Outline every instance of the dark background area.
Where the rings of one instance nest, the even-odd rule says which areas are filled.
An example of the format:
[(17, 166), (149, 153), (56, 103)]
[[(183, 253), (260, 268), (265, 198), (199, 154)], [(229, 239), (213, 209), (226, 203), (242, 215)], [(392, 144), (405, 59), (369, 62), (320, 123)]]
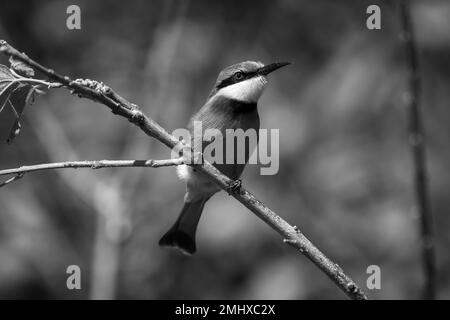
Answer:
[[(423, 283), (418, 218), (414, 206), (411, 156), (407, 141), (407, 116), (403, 101), (406, 85), (404, 48), (399, 40), (400, 18), (393, 1), (284, 0), (280, 1), (132, 1), (1, 1), (0, 6), (0, 38), (59, 73), (102, 81), (136, 104), (169, 131), (185, 126), (191, 114), (203, 104), (221, 68), (245, 60), (268, 62), (290, 61), (294, 64), (271, 76), (269, 85), (259, 104), (262, 128), (280, 128), (280, 170), (276, 176), (260, 176), (258, 166), (249, 166), (243, 176), (244, 185), (290, 223), (299, 226), (306, 236), (365, 289), (368, 265), (381, 267), (381, 290), (365, 290), (374, 299), (419, 299)], [(333, 283), (310, 262), (283, 243), (281, 237), (223, 191), (207, 203), (197, 234), (198, 252), (191, 258), (157, 247), (158, 240), (175, 219), (182, 204), (184, 186), (177, 178), (173, 168), (131, 169), (67, 170), (28, 174), (22, 180), (0, 189), (0, 298), (243, 299), (339, 299), (346, 298)], [(12, 145), (4, 144), (13, 121), (13, 112), (5, 109), (0, 115), (0, 169), (53, 161), (108, 159), (162, 159), (170, 157), (170, 151), (101, 105), (69, 95), (66, 90), (52, 90), (27, 109), (21, 134)], [(431, 202), (435, 218), (439, 275), (438, 298), (450, 298), (449, 250), (450, 164), (449, 140), (450, 102), (450, 1), (412, 1), (412, 13), (420, 54), (423, 88), (421, 103), (426, 131)], [(66, 290), (66, 266), (74, 264), (82, 268), (82, 291)], [(66, 29), (66, 7), (78, 3), (82, 14), (82, 29), (73, 31)], [(366, 29), (366, 8), (373, 3), (381, 7), (382, 30)], [(6, 57), (0, 57), (0, 63), (7, 64)]]

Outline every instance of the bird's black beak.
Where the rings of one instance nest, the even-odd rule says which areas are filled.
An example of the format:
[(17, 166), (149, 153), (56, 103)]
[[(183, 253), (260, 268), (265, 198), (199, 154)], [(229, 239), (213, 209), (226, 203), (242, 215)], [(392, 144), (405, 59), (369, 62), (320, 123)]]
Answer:
[(260, 68), (257, 73), (261, 75), (267, 75), (272, 72), (280, 68), (290, 64), (290, 62), (275, 62), (277, 63), (272, 63), (267, 65)]

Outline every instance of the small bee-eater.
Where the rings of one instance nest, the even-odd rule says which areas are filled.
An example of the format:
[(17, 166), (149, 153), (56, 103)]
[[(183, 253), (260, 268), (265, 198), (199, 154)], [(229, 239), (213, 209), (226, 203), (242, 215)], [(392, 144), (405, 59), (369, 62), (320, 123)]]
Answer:
[[(193, 135), (193, 122), (201, 123), (203, 132), (208, 129), (218, 129), (226, 138), (226, 129), (241, 129), (245, 131), (249, 129), (259, 130), (260, 122), (257, 107), (257, 103), (267, 84), (267, 74), (289, 64), (284, 62), (265, 65), (259, 62), (245, 61), (228, 67), (221, 71), (213, 88), (204, 106), (191, 118), (188, 128), (191, 133), (191, 145), (197, 143), (204, 149), (211, 141), (203, 136), (197, 137)], [(178, 175), (186, 184), (186, 192), (184, 198), (184, 205), (178, 218), (173, 226), (159, 241), (159, 245), (178, 248), (184, 253), (190, 255), (196, 251), (195, 235), (197, 227), (204, 205), (209, 198), (220, 190), (214, 183), (190, 166), (183, 165), (176, 168)], [(238, 152), (245, 152), (245, 163), (235, 162), (231, 164), (225, 161), (226, 155), (224, 151), (222, 163), (212, 163), (215, 167), (230, 178), (237, 181), (255, 147), (245, 144), (242, 149), (235, 150), (234, 154), (235, 160)], [(200, 138), (202, 141), (193, 141)], [(226, 141), (224, 137), (224, 146)]]

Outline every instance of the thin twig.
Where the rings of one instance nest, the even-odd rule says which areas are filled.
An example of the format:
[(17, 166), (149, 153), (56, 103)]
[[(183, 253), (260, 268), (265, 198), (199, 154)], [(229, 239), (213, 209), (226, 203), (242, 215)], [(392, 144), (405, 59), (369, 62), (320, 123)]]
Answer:
[(2, 170), (0, 170), (0, 176), (14, 174), (21, 174), (38, 171), (57, 169), (62, 169), (71, 168), (75, 169), (80, 168), (88, 168), (95, 169), (106, 168), (129, 167), (151, 167), (153, 168), (182, 165), (184, 162), (182, 158), (175, 158), (177, 159), (155, 160), (104, 160), (82, 161), (70, 161), (54, 163), (49, 163), (26, 166), (22, 166), (18, 168)]
[[(119, 96), (108, 87), (100, 83), (88, 80), (73, 81), (68, 77), (62, 76), (30, 59), (27, 55), (21, 53), (5, 42), (0, 40), (0, 51), (14, 58), (43, 73), (51, 80), (61, 83), (75, 94), (99, 102), (110, 108), (113, 113), (124, 117), (140, 128), (148, 135), (157, 139), (171, 149), (180, 146), (180, 141), (169, 133), (153, 120), (142, 113), (138, 107)], [(243, 187), (239, 191), (230, 194), (249, 209), (272, 228), (284, 237), (286, 242), (306, 256), (318, 267), (344, 292), (352, 299), (368, 299), (364, 293), (351, 278), (346, 275), (340, 267), (329, 259), (305, 237), (297, 227), (293, 227)], [(235, 182), (223, 174), (206, 160), (201, 164), (195, 164), (195, 168), (224, 190), (229, 190)], [(191, 155), (188, 149), (184, 155), (187, 159), (191, 159)]]
[(421, 82), (418, 55), (411, 18), (409, 1), (403, 0), (400, 3), (402, 27), (402, 39), (405, 46), (408, 63), (408, 92), (406, 96), (405, 104), (409, 113), (409, 122), (408, 135), (409, 143), (411, 147), (414, 165), (414, 183), (415, 193), (420, 224), (423, 266), (424, 266), (425, 284), (423, 292), (423, 298), (428, 299), (436, 299), (436, 267), (433, 228), (433, 220), (428, 193), (428, 180), (426, 168), (426, 156), (424, 132), (420, 109), (421, 87)]
[(5, 186), (11, 183), (20, 179), (24, 176), (24, 173), (18, 173), (17, 175), (5, 181), (0, 183), (0, 188)]

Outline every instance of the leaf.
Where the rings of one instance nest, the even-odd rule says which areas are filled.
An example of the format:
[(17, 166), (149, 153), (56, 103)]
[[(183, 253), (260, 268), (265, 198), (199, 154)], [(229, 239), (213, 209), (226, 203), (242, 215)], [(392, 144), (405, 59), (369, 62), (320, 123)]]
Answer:
[(3, 92), (8, 85), (10, 85), (12, 81), (16, 80), (16, 79), (12, 73), (9, 68), (3, 65), (0, 65), (0, 97), (3, 93)]
[(5, 65), (0, 65), (0, 112), (3, 110), (12, 93), (17, 87), (17, 83), (12, 82), (16, 79), (13, 74), (8, 67), (4, 66)]
[(12, 73), (8, 67), (0, 64), (0, 81), (5, 80), (11, 79), (15, 79), (14, 75)]
[(9, 60), (10, 64), (11, 64), (11, 68), (19, 74), (26, 77), (33, 77), (35, 74), (35, 70), (30, 67), (23, 62), (19, 60), (14, 59), (12, 55)]
[(10, 131), (9, 135), (7, 139), (7, 143), (10, 144), (12, 143), (16, 136), (18, 136), (20, 132), (21, 128), (21, 122), (20, 124), (19, 118), (17, 118), (14, 123), (13, 126)]
[(15, 138), (19, 134), (21, 129), (21, 125), (20, 121), (25, 109), (26, 105), (30, 103), (35, 90), (35, 87), (28, 84), (21, 83), (13, 90), (11, 95), (9, 99), (9, 103), (11, 107), (15, 114), (16, 118), (8, 136), (7, 143), (11, 144)]
[(35, 101), (36, 94), (35, 93), (36, 91), (35, 86), (32, 86), (29, 90), (26, 96), (25, 100), (25, 104), (31, 106)]
[(1, 113), (8, 102), (10, 98), (13, 91), (14, 91), (18, 84), (16, 83), (12, 83), (10, 82), (3, 90), (0, 94), (0, 113)]
[(34, 75), (34, 70), (28, 67), (19, 61), (12, 59), (10, 59), (11, 64), (14, 71), (3, 65), (0, 65), (0, 112), (2, 112), (6, 105), (10, 106), (15, 116), (15, 120), (8, 136), (7, 143), (12, 143), (15, 137), (20, 133), (21, 127), (20, 121), (26, 106), (34, 103), (36, 96), (40, 95), (44, 92), (39, 87), (39, 85), (33, 85), (26, 83), (26, 79), (20, 77), (15, 72), (23, 74), (25, 76), (30, 77)]

